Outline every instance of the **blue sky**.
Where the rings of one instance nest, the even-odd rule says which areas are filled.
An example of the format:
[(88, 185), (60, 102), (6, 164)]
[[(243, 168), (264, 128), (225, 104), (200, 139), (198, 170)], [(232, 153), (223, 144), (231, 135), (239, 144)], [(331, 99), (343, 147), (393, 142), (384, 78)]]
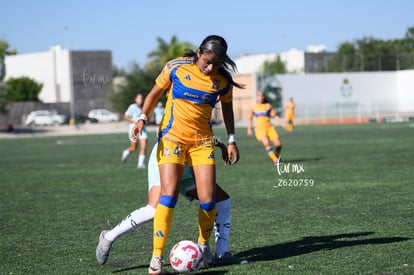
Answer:
[(127, 69), (132, 61), (143, 65), (148, 61), (147, 54), (157, 48), (157, 36), (168, 42), (174, 34), (180, 40), (198, 45), (205, 36), (212, 34), (219, 34), (226, 38), (229, 45), (228, 54), (234, 59), (246, 54), (280, 52), (294, 48), (305, 50), (308, 45), (325, 44), (328, 51), (335, 51), (340, 43), (368, 37), (373, 37), (386, 40), (403, 37), (408, 27), (414, 27), (414, 0), (381, 1), (365, 0), (339, 0), (335, 1), (329, 0), (267, 0), (249, 0), (171, 1), (163, 0), (155, 1), (133, 0), (106, 1), (101, 0), (32, 0), (1, 0), (0, 38), (6, 41), (21, 54), (48, 51), (51, 46), (58, 45), (75, 50), (111, 50), (114, 65)]

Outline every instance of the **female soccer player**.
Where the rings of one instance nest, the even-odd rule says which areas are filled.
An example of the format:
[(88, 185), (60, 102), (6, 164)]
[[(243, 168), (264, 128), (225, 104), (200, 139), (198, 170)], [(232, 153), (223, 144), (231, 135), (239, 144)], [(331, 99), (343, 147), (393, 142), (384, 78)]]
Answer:
[[(115, 241), (121, 236), (152, 220), (154, 216), (155, 208), (159, 201), (160, 193), (161, 189), (160, 184), (160, 176), (156, 158), (157, 144), (155, 144), (150, 156), (148, 163), (148, 202), (146, 206), (137, 209), (133, 211), (128, 215), (116, 226), (110, 230), (106, 230), (101, 232), (96, 250), (96, 258), (99, 264), (105, 264), (109, 256), (110, 249)], [(231, 223), (230, 214), (231, 200), (229, 195), (217, 184), (216, 189), (217, 211), (214, 228), (215, 232), (215, 240), (216, 250), (214, 263), (217, 265), (242, 264), (246, 264), (247, 261), (234, 255), (229, 251), (228, 244)], [(181, 181), (180, 193), (190, 201), (197, 199), (197, 195), (192, 174), (187, 164), (184, 169), (183, 177)], [(215, 145), (221, 149), (223, 159), (227, 164), (228, 158), (227, 147), (217, 139)]]
[(293, 126), (295, 115), (296, 109), (296, 105), (292, 97), (291, 97), (284, 107), (285, 117), (285, 121), (287, 121), (288, 125), (288, 129), (289, 131), (293, 131)]
[[(130, 153), (136, 152), (137, 147), (137, 140), (133, 141), (131, 138), (132, 129), (135, 125), (139, 116), (141, 113), (141, 109), (143, 105), (144, 101), (144, 96), (141, 94), (137, 94), (135, 98), (135, 103), (131, 104), (125, 112), (123, 116), (124, 119), (129, 122), (129, 132), (130, 146), (122, 152), (121, 161), (125, 163)], [(138, 156), (138, 160), (137, 169), (144, 169), (146, 168), (145, 164), (146, 150), (148, 139), (148, 134), (145, 128), (144, 129), (142, 135), (139, 137), (140, 149)]]
[(157, 157), (160, 172), (161, 186), (161, 196), (155, 212), (154, 221), (153, 251), (149, 269), (149, 274), (160, 274), (162, 270), (162, 256), (172, 221), (174, 210), (177, 200), (185, 162), (193, 169), (199, 201), (199, 235), (198, 242), (204, 253), (203, 265), (207, 268), (212, 262), (212, 255), (208, 241), (212, 231), (216, 209), (215, 161), (211, 120), (212, 109), (220, 98), (223, 117), (229, 139), (228, 153), (231, 164), (239, 162), (239, 154), (234, 133), (234, 116), (232, 102), (233, 86), (243, 87), (233, 81), (229, 69), (236, 70), (236, 64), (227, 56), (227, 43), (221, 36), (211, 35), (204, 39), (196, 52), (188, 50), (184, 56), (168, 62), (158, 77), (144, 104), (142, 113), (134, 129), (134, 134), (141, 134), (149, 115), (153, 110), (163, 92), (168, 89), (166, 112), (159, 127)]
[[(257, 91), (257, 102), (249, 112), (249, 117), (247, 129), (247, 133), (250, 137), (252, 134), (252, 125), (253, 117), (255, 120), (255, 135), (257, 140), (262, 143), (268, 155), (275, 164), (279, 163), (280, 157), (280, 153), (282, 148), (282, 144), (278, 134), (274, 126), (271, 122), (272, 117), (283, 127), (287, 130), (286, 123), (279, 118), (273, 108), (271, 104), (266, 99), (263, 91)], [(272, 148), (271, 141), (275, 147), (275, 149)]]

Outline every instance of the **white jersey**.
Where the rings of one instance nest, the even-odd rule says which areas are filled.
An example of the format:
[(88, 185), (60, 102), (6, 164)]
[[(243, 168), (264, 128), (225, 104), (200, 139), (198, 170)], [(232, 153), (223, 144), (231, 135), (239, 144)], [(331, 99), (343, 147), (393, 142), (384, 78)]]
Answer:
[[(132, 119), (132, 120), (137, 121), (142, 111), (140, 107), (135, 103), (134, 103), (130, 105), (129, 106), (127, 110), (126, 110), (124, 114)], [(144, 127), (140, 136), (137, 137), (140, 139), (146, 139), (148, 138), (148, 134), (146, 128), (147, 127)], [(129, 133), (129, 138), (131, 141), (132, 131), (133, 127), (135, 126), (135, 122), (133, 123), (130, 122), (129, 124), (129, 128), (128, 135)]]

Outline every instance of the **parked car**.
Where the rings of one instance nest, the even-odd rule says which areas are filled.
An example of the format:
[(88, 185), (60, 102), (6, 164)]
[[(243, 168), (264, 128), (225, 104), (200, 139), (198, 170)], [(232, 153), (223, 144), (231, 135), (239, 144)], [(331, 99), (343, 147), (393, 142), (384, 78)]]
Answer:
[[(92, 123), (96, 123), (99, 121), (95, 118), (91, 118), (79, 113), (76, 113), (74, 114), (75, 124), (82, 124), (87, 123), (85, 124)], [(71, 115), (70, 114), (66, 114), (65, 117), (63, 125), (64, 124), (69, 124), (70, 122)]]
[(63, 124), (64, 120), (64, 116), (58, 114), (54, 111), (44, 110), (37, 110), (39, 111), (34, 111), (30, 112), (25, 121), (25, 125), (30, 126), (47, 125), (45, 126), (54, 125), (59, 125)]
[(106, 109), (94, 109), (89, 111), (88, 116), (89, 118), (93, 118), (95, 119), (99, 122), (114, 122), (119, 120), (119, 115), (110, 111)]

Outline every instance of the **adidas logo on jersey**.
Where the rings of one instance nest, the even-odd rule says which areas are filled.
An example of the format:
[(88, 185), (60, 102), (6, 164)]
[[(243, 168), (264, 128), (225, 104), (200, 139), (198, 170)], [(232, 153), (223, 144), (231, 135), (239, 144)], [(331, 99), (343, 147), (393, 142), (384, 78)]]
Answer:
[(211, 153), (208, 158), (209, 159), (215, 159), (214, 153)]
[(191, 79), (190, 75), (187, 75), (183, 78), (186, 80), (191, 80)]

